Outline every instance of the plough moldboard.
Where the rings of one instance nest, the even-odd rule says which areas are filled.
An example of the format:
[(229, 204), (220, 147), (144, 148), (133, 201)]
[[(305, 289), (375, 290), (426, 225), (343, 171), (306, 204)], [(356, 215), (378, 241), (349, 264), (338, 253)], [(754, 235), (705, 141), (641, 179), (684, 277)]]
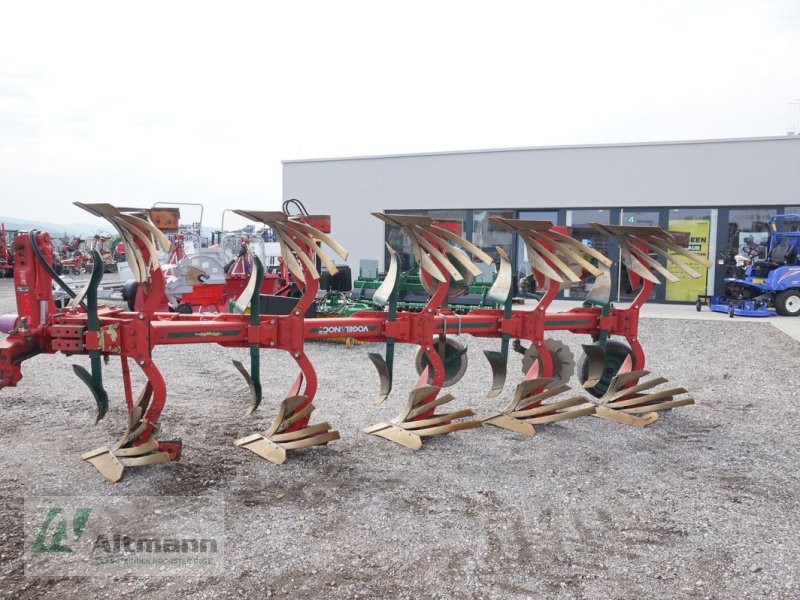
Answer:
[[(158, 345), (211, 343), (249, 349), (249, 366), (233, 361), (250, 389), (250, 413), (262, 402), (262, 349), (289, 352), (300, 371), (269, 428), (234, 442), (276, 464), (284, 462), (289, 451), (326, 444), (340, 437), (329, 423), (312, 424), (318, 377), (305, 351), (306, 342), (347, 336), (361, 341), (385, 343), (385, 354), (369, 353), (381, 379), (376, 404), (384, 401), (391, 391), (395, 344), (419, 345), (417, 366), (421, 376), (398, 417), (364, 430), (410, 448), (420, 448), (425, 438), (489, 424), (529, 437), (536, 426), (590, 415), (640, 427), (656, 421), (658, 411), (694, 403), (682, 387), (655, 390), (667, 380), (647, 377), (645, 354), (638, 338), (639, 311), (660, 276), (675, 277), (657, 258), (661, 257), (691, 277), (699, 276), (685, 261), (707, 262), (678, 246), (670, 234), (658, 228), (593, 225), (597, 230), (618, 240), (632, 285), (639, 293), (627, 308), (610, 304), (610, 259), (575, 240), (549, 222), (491, 218), (495, 226), (517, 234), (525, 245), (540, 295), (533, 309), (511, 307), (511, 265), (500, 248), (501, 265), (489, 295), (497, 307), (456, 314), (447, 308), (453, 290), (467, 273), (481, 274), (473, 260), (491, 264), (491, 256), (429, 217), (373, 213), (376, 218), (400, 227), (409, 238), (430, 298), (422, 311), (404, 312), (397, 309), (398, 258), (393, 249), (386, 277), (374, 297), (376, 307), (345, 318), (310, 318), (305, 316), (319, 290), (319, 263), (335, 275), (337, 266), (321, 247), (327, 246), (344, 261), (348, 252), (330, 237), (309, 224), (312, 218), (275, 212), (236, 211), (247, 219), (270, 226), (281, 242), (282, 258), (302, 293), (289, 315), (261, 314), (260, 288), (264, 270), (256, 257), (251, 276), (232, 313), (159, 312), (166, 280), (158, 262), (158, 250), (169, 252), (169, 241), (150, 219), (147, 210), (122, 210), (108, 204), (76, 204), (110, 222), (120, 234), (144, 300), (139, 311), (97, 304), (97, 290), (103, 273), (98, 259), (89, 282), (64, 310), (55, 310), (51, 282), (63, 284), (52, 269), (52, 245), (48, 234), (34, 231), (18, 237), (14, 242), (17, 315), (3, 316), (0, 325), (8, 336), (0, 345), (0, 387), (14, 386), (22, 379), (20, 364), (40, 352), (90, 356), (90, 369), (75, 364), (74, 371), (91, 388), (100, 418), (107, 412), (109, 399), (103, 385), (103, 362), (115, 356), (120, 360), (128, 415), (127, 427), (118, 441), (82, 455), (112, 483), (121, 479), (126, 468), (178, 460), (182, 442), (162, 440), (159, 420), (167, 398), (167, 387), (151, 354)], [(465, 349), (456, 336), (465, 334), (500, 340), (500, 350), (484, 352), (493, 371), (489, 398), (499, 395), (505, 385), (510, 342), (523, 356), (524, 376), (506, 407), (477, 417), (470, 409), (447, 412), (446, 405), (453, 397), (440, 391), (458, 381), (466, 369)], [(569, 394), (571, 352), (545, 336), (556, 329), (589, 336), (579, 374), (584, 390)], [(548, 310), (559, 290), (594, 277), (586, 303), (559, 314)], [(141, 369), (148, 383), (135, 399), (130, 378), (131, 362)]]

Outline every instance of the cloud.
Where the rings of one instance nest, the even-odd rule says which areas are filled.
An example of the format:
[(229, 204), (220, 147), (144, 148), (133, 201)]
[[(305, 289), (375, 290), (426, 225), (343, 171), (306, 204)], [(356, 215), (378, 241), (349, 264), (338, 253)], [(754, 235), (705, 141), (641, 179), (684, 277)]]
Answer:
[(784, 134), (786, 102), (799, 96), (800, 30), (797, 2), (642, 2), (482, 2), (458, 1), (385, 3), (347, 2), (235, 3), (182, 2), (7, 4), (0, 32), (0, 204), (26, 199), (17, 209), (32, 218), (44, 208), (58, 218), (72, 200), (111, 199), (130, 204), (202, 196), (214, 223), (224, 207), (279, 208), (281, 197), (281, 159), (498, 147)]
[(16, 77), (13, 77), (3, 73), (0, 73), (0, 98), (13, 101), (25, 101), (29, 102), (33, 98), (30, 94)]

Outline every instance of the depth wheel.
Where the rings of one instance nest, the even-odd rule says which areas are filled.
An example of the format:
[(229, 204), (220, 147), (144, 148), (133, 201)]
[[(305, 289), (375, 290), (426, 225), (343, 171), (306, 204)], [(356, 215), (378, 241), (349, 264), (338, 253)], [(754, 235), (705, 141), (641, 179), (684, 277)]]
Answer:
[[(445, 345), (445, 351), (444, 356), (441, 356), (445, 371), (444, 381), (441, 387), (448, 387), (453, 385), (461, 379), (466, 371), (468, 363), (467, 356), (464, 345), (452, 337), (447, 337)], [(421, 347), (415, 358), (415, 367), (418, 374), (421, 375), (425, 368), (430, 366), (430, 362), (424, 350)], [(429, 371), (427, 384), (432, 384), (433, 378), (433, 372), (432, 367)], [(434, 348), (438, 349), (438, 341), (434, 340)]]
[[(556, 340), (548, 338), (544, 341), (546, 349), (551, 357), (553, 365), (553, 370), (551, 386), (553, 387), (563, 384), (568, 384), (570, 379), (575, 371), (575, 361), (574, 356), (570, 349), (564, 344)], [(539, 361), (539, 354), (532, 342), (531, 345), (524, 354), (521, 365), (523, 374), (527, 374), (535, 361)]]
[[(623, 343), (613, 340), (606, 341), (605, 356), (605, 360), (603, 373), (595, 387), (585, 388), (592, 396), (599, 398), (605, 394), (612, 380), (617, 374), (625, 361), (629, 356), (633, 357), (633, 352), (630, 347)], [(590, 362), (588, 357), (584, 353), (581, 357), (578, 363), (577, 370), (579, 381), (583, 384), (588, 380), (590, 371)]]

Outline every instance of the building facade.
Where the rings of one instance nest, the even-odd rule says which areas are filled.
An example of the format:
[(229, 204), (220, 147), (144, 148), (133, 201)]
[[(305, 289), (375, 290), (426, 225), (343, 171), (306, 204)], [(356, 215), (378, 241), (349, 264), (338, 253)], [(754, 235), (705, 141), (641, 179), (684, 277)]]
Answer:
[[(565, 227), (573, 237), (597, 248), (614, 259), (615, 299), (623, 300), (630, 294), (615, 244), (593, 230), (588, 223), (658, 225), (673, 232), (691, 250), (718, 262), (726, 252), (762, 255), (769, 217), (779, 213), (800, 213), (800, 136), (581, 146), (547, 147), (283, 161), (283, 198), (300, 198), (311, 212), (332, 214), (333, 236), (350, 251), (349, 263), (356, 273), (361, 259), (385, 260), (384, 239), (410, 260), (402, 236), (369, 214), (376, 211), (412, 213), (463, 220), (465, 237), (493, 254), (496, 245), (508, 250), (518, 275), (528, 274), (523, 248), (510, 234), (494, 229), (486, 217), (497, 215), (513, 218), (548, 220)], [(704, 276), (698, 280), (686, 279), (656, 287), (655, 301), (692, 302), (698, 294), (720, 292), (726, 268), (718, 263), (710, 269), (699, 268)], [(581, 298), (581, 288), (568, 291), (568, 297)]]

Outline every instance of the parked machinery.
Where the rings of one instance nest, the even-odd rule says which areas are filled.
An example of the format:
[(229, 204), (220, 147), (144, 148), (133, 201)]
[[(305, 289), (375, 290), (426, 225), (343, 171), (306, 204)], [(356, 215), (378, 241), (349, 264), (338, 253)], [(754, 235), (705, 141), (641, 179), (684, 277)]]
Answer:
[[(502, 251), (499, 272), (488, 295), (498, 306), (457, 314), (447, 307), (451, 286), (462, 283), (465, 272), (480, 272), (473, 259), (489, 264), (492, 259), (473, 244), (424, 216), (374, 215), (401, 228), (409, 238), (423, 277), (430, 279), (431, 296), (422, 311), (398, 311), (398, 260), (393, 251), (385, 280), (372, 298), (382, 309), (365, 310), (344, 318), (308, 317), (319, 288), (318, 260), (334, 275), (338, 269), (322, 249), (323, 244), (344, 260), (348, 253), (306, 215), (289, 216), (283, 212), (237, 211), (239, 215), (272, 228), (281, 244), (282, 257), (301, 294), (283, 314), (267, 314), (260, 290), (264, 272), (260, 259), (255, 258), (248, 282), (235, 304), (234, 313), (180, 313), (159, 311), (165, 291), (165, 275), (159, 264), (157, 247), (168, 253), (170, 242), (145, 211), (132, 214), (106, 204), (78, 204), (81, 208), (109, 220), (126, 242), (126, 253), (132, 260), (143, 301), (136, 311), (98, 305), (96, 294), (102, 272), (96, 259), (89, 284), (62, 310), (55, 309), (50, 282), (61, 282), (52, 270), (52, 248), (48, 234), (34, 231), (15, 240), (17, 314), (3, 317), (0, 327), (10, 335), (0, 345), (0, 387), (17, 385), (21, 378), (21, 362), (39, 353), (60, 353), (89, 356), (89, 369), (76, 363), (73, 370), (89, 386), (98, 407), (98, 419), (106, 415), (109, 399), (103, 384), (102, 358), (120, 357), (129, 424), (118, 441), (82, 455), (111, 482), (119, 481), (127, 468), (178, 460), (182, 442), (163, 440), (159, 420), (167, 399), (166, 385), (153, 359), (153, 349), (160, 345), (209, 343), (249, 349), (249, 366), (234, 362), (250, 388), (250, 413), (262, 403), (261, 349), (289, 352), (300, 371), (268, 428), (234, 443), (276, 463), (283, 463), (290, 451), (331, 442), (340, 436), (328, 423), (312, 423), (318, 378), (304, 347), (307, 341), (347, 336), (364, 341), (386, 343), (385, 354), (369, 354), (382, 382), (376, 402), (384, 402), (391, 391), (395, 344), (406, 343), (418, 346), (419, 380), (398, 417), (364, 430), (410, 448), (420, 448), (427, 437), (476, 428), (486, 423), (524, 435), (532, 436), (536, 425), (591, 415), (640, 427), (653, 423), (661, 410), (694, 403), (682, 387), (656, 390), (666, 379), (646, 377), (645, 354), (638, 335), (639, 310), (655, 284), (670, 271), (649, 255), (660, 255), (691, 276), (695, 276), (683, 259), (706, 262), (677, 245), (671, 235), (655, 227), (619, 227), (594, 224), (597, 230), (618, 240), (632, 285), (640, 291), (629, 306), (622, 308), (610, 305), (610, 259), (553, 228), (550, 222), (491, 218), (495, 226), (515, 233), (526, 246), (541, 297), (533, 310), (514, 310), (511, 301), (511, 265)], [(492, 370), (491, 397), (499, 394), (505, 385), (510, 339), (523, 340), (528, 366), (508, 406), (476, 418), (472, 409), (439, 412), (454, 396), (440, 393), (442, 388), (456, 383), (466, 369), (466, 350), (452, 337), (465, 334), (500, 340), (500, 349), (485, 353)], [(578, 374), (585, 392), (564, 396), (568, 390), (560, 349), (547, 341), (546, 333), (557, 329), (590, 337)], [(556, 314), (548, 310), (559, 289), (591, 276), (597, 279), (584, 306)], [(148, 382), (135, 400), (130, 377), (130, 360), (142, 370)]]
[(771, 217), (769, 224), (770, 236), (765, 259), (759, 260), (754, 257), (748, 260), (743, 274), (725, 279), (725, 294), (718, 296), (699, 295), (696, 306), (699, 312), (706, 303), (713, 311), (727, 313), (730, 317), (739, 316), (767, 317), (776, 314), (784, 316), (800, 316), (800, 258), (798, 254), (800, 250), (800, 214), (787, 214)]
[(0, 277), (8, 277), (12, 275), (14, 267), (12, 246), (12, 242), (17, 233), (16, 231), (6, 230), (5, 225), (0, 222)]
[(111, 239), (103, 233), (97, 233), (89, 239), (85, 240), (79, 236), (74, 236), (70, 238), (65, 238), (61, 245), (56, 252), (60, 270), (69, 275), (80, 275), (92, 270), (95, 250), (100, 258), (104, 272), (116, 272), (116, 263), (112, 249)]
[[(261, 239), (236, 232), (215, 232), (215, 243), (205, 248), (202, 236), (203, 205), (195, 203), (157, 203), (150, 209), (126, 209), (131, 215), (147, 215), (152, 224), (164, 234), (169, 244), (169, 250), (160, 263), (165, 279), (164, 295), (158, 308), (159, 311), (174, 311), (189, 314), (195, 312), (227, 312), (247, 284), (251, 273), (253, 254), (265, 259), (264, 245)], [(135, 254), (128, 262), (131, 277), (120, 284), (106, 287), (112, 299), (116, 293), (126, 301), (130, 310), (138, 310), (145, 302), (145, 293), (140, 288), (135, 273), (139, 267)], [(278, 274), (269, 273), (264, 276), (261, 292), (265, 294), (277, 293), (285, 284)], [(194, 219), (190, 222), (182, 221), (181, 209), (191, 206)]]

